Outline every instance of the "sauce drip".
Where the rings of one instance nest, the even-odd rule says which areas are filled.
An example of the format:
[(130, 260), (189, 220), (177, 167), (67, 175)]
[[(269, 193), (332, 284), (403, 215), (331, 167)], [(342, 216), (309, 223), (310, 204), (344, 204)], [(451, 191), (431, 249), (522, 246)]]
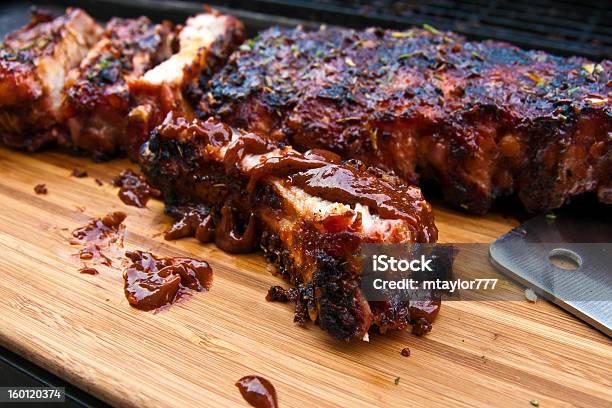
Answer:
[(48, 190), (45, 184), (37, 184), (34, 188), (35, 193), (38, 194), (47, 194), (48, 192)]
[(173, 240), (181, 238), (194, 236), (201, 242), (206, 243), (214, 240), (214, 221), (208, 209), (199, 207), (186, 207), (178, 210), (179, 216), (173, 225), (165, 232), (164, 237), (167, 240)]
[(278, 403), (276, 391), (273, 385), (265, 378), (258, 376), (249, 375), (242, 378), (235, 383), (244, 399), (252, 406), (258, 408), (278, 408)]
[(126, 218), (126, 214), (122, 212), (114, 212), (101, 218), (93, 219), (85, 226), (75, 229), (72, 233), (72, 237), (69, 242), (73, 245), (77, 245), (81, 247), (76, 255), (85, 265), (78, 271), (87, 274), (96, 274), (99, 272), (89, 264), (101, 264), (107, 266), (112, 266), (111, 258), (105, 253), (112, 248), (123, 245), (123, 222)]
[(194, 259), (177, 257), (173, 258), (159, 257), (147, 252), (139, 251), (128, 251), (125, 255), (133, 262), (125, 271), (123, 275), (125, 283), (124, 288), (126, 297), (130, 305), (138, 309), (148, 311), (160, 308), (171, 304), (192, 291), (200, 292), (209, 290), (212, 283), (212, 270), (207, 262)]
[(92, 267), (87, 266), (83, 266), (83, 267), (79, 269), (79, 273), (92, 275), (96, 275), (100, 272), (96, 269)]
[(118, 176), (114, 178), (112, 182), (115, 187), (120, 187), (118, 194), (119, 198), (127, 205), (134, 206), (140, 208), (144, 208), (151, 197), (156, 198), (161, 196), (160, 191), (150, 186), (143, 177), (129, 170), (125, 170)]
[(254, 213), (250, 214), (248, 223), (242, 236), (236, 230), (236, 226), (233, 211), (229, 204), (225, 204), (221, 210), (221, 218), (215, 229), (215, 244), (224, 251), (232, 253), (246, 253), (250, 252), (254, 249), (257, 242), (256, 225)]
[(234, 253), (247, 253), (252, 251), (255, 247), (257, 243), (257, 233), (255, 217), (252, 213), (242, 234), (237, 231), (237, 227), (233, 209), (229, 204), (225, 204), (221, 209), (221, 216), (219, 221), (215, 223), (215, 219), (208, 208), (199, 206), (179, 208), (176, 212), (178, 214), (175, 223), (165, 232), (164, 237), (167, 240), (171, 240), (193, 236), (201, 242), (206, 243), (214, 241), (218, 247), (227, 252)]

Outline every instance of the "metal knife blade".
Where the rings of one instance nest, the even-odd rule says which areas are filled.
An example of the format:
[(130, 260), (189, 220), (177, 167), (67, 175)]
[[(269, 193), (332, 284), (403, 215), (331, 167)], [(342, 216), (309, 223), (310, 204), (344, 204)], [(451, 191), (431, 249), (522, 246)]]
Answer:
[(535, 291), (540, 296), (554, 303), (608, 335), (612, 338), (612, 223), (610, 219), (610, 207), (603, 213), (599, 211), (573, 211), (565, 210), (538, 216), (527, 221), (498, 239), (489, 248), (491, 261), (503, 273)]

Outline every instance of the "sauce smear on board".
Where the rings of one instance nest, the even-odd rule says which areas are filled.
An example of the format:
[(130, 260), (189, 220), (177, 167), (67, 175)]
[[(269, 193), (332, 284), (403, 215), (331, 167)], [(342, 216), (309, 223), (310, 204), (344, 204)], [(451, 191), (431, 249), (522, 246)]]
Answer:
[(210, 289), (212, 282), (212, 270), (207, 262), (194, 259), (177, 257), (173, 258), (159, 257), (148, 252), (138, 251), (129, 251), (124, 255), (133, 262), (125, 271), (123, 275), (125, 283), (124, 288), (126, 297), (130, 305), (138, 309), (148, 311), (155, 310), (175, 302), (183, 296), (193, 291), (202, 292)]
[(241, 394), (246, 401), (252, 406), (258, 408), (278, 408), (278, 403), (276, 391), (273, 385), (264, 377), (250, 375), (243, 377), (234, 384), (239, 388)]
[(99, 274), (97, 270), (93, 265), (100, 264), (110, 267), (112, 266), (111, 254), (114, 250), (123, 246), (123, 237), (124, 225), (122, 224), (126, 217), (125, 212), (113, 212), (101, 218), (92, 219), (87, 225), (74, 229), (69, 243), (80, 247), (78, 253), (74, 255), (83, 263), (83, 267), (78, 272), (93, 275)]
[(121, 200), (127, 205), (134, 206), (140, 208), (144, 208), (150, 198), (156, 198), (161, 196), (160, 191), (149, 185), (143, 177), (129, 170), (124, 170), (121, 174), (113, 179), (113, 185), (120, 188), (118, 195)]

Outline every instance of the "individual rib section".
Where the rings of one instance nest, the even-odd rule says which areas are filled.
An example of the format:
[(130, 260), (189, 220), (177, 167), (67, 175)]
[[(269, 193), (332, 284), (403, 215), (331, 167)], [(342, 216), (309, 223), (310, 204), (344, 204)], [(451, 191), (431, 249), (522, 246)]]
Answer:
[(106, 26), (103, 38), (97, 42), (78, 68), (71, 71), (66, 86), (63, 113), (70, 136), (69, 142), (73, 148), (88, 152), (98, 159), (113, 157), (120, 151), (125, 135), (130, 99), (127, 83), (131, 78), (137, 78), (172, 55), (171, 43), (173, 35), (169, 24), (153, 24), (146, 16), (135, 19), (113, 18)]
[(194, 117), (194, 111), (190, 103), (190, 95), (197, 87), (193, 84), (203, 75), (208, 75), (224, 63), (243, 37), (243, 25), (237, 19), (211, 10), (188, 19), (178, 35), (179, 51), (169, 59), (145, 73), (142, 77), (129, 81), (129, 88), (134, 107), (129, 114), (128, 123), (128, 136), (125, 142), (126, 151), (131, 158), (136, 159), (141, 145), (148, 137), (150, 131), (162, 122), (168, 112), (172, 111), (186, 117)]
[(94, 43), (99, 39), (102, 30), (90, 16), (82, 10), (74, 8), (68, 8), (65, 15), (55, 18), (40, 12), (34, 12), (30, 23), (24, 27), (7, 35), (0, 49), (0, 139), (9, 146), (29, 150), (35, 150), (48, 143), (57, 141), (63, 137), (59, 125), (64, 86), (68, 72), (79, 64)]
[(344, 158), (355, 158), (394, 172), (405, 180), (416, 183), (420, 177), (437, 181), (449, 202), (475, 213), (485, 213), (496, 198), (516, 192), (527, 209), (541, 211), (559, 207), (572, 196), (586, 192), (597, 192), (601, 201), (612, 202), (612, 142), (612, 114), (610, 102), (611, 61), (594, 63), (583, 58), (561, 58), (537, 51), (527, 51), (499, 42), (467, 42), (463, 37), (429, 28), (399, 32), (371, 29), (363, 31), (323, 28), (318, 31), (272, 28), (242, 46), (224, 69), (202, 84), (204, 94), (199, 105), (202, 117), (214, 116), (233, 126), (269, 134), (302, 150), (315, 147), (333, 150)]
[(164, 194), (167, 212), (180, 218), (169, 238), (195, 234), (201, 241), (213, 241), (225, 251), (244, 252), (252, 250), (259, 244), (283, 277), (297, 287), (295, 321), (313, 320), (335, 337), (346, 340), (364, 337), (373, 324), (382, 331), (403, 328), (419, 319), (433, 320), (438, 311), (439, 301), (412, 302), (393, 299), (388, 301), (368, 302), (361, 293), (361, 247), (367, 243), (389, 243), (436, 242), (437, 236), (431, 206), (424, 200), (418, 188), (405, 185), (397, 178), (368, 167), (357, 161), (341, 162), (337, 154), (316, 149), (301, 153), (288, 146), (254, 133), (242, 133), (213, 120), (189, 122), (181, 118), (174, 120), (169, 116), (142, 148), (141, 165), (150, 182)]

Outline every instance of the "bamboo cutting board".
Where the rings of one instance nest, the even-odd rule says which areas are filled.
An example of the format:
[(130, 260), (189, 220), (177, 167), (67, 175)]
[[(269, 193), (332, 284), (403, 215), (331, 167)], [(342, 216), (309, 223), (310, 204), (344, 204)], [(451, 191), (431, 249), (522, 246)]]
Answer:
[[(547, 302), (445, 302), (432, 332), (421, 339), (406, 332), (370, 336), (370, 342), (341, 343), (314, 326), (299, 327), (293, 324), (291, 305), (265, 302), (267, 287), (282, 282), (268, 272), (261, 253), (231, 257), (211, 245), (202, 245), (191, 239), (166, 243), (160, 234), (170, 224), (159, 201), (151, 201), (145, 210), (124, 206), (108, 181), (126, 167), (135, 167), (125, 160), (96, 164), (86, 159), (55, 152), (28, 155), (0, 148), (0, 344), (113, 405), (151, 407), (172, 406), (247, 407), (233, 383), (244, 375), (257, 374), (269, 379), (277, 389), (280, 407), (425, 406), (531, 407), (530, 400), (538, 400), (540, 407), (579, 406), (612, 407), (612, 345), (609, 339)], [(125, 248), (149, 250), (159, 255), (196, 257), (209, 261), (215, 273), (211, 292), (199, 293), (156, 314), (135, 310), (126, 303), (120, 270), (104, 269), (96, 276), (78, 274), (79, 264), (70, 256), (76, 250), (67, 243), (69, 231), (114, 210), (127, 211)], [(438, 208), (435, 215), (442, 242), (490, 242), (517, 223), (494, 214), (481, 219)], [(90, 177), (77, 179), (69, 176), (74, 166), (88, 169)], [(32, 188), (39, 183), (47, 184), (48, 195), (36, 195)], [(404, 346), (412, 350), (408, 359), (399, 355)], [(101, 178), (106, 184), (98, 187), (93, 177)]]

